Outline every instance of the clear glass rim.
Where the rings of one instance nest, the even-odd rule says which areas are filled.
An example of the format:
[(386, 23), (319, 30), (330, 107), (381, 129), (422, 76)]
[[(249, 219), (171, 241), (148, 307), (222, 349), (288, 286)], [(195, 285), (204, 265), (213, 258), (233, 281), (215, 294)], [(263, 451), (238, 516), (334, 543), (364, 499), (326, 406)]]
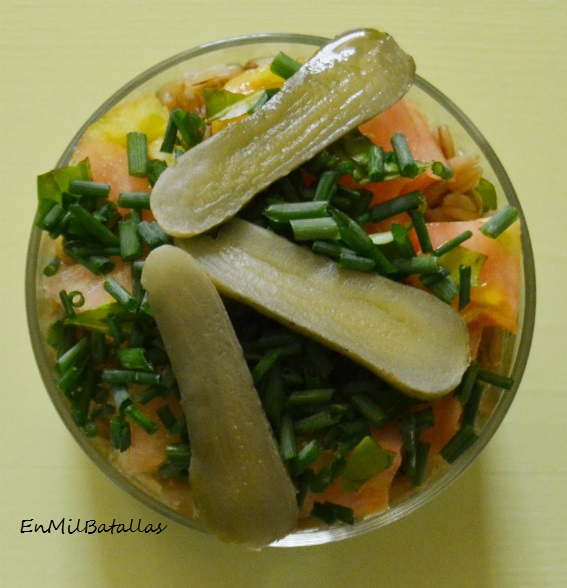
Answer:
[[(420, 76), (416, 76), (415, 85), (431, 97), (460, 122), (489, 163), (501, 184), (508, 201), (518, 209), (522, 225), (522, 257), (524, 288), (532, 296), (524, 304), (520, 339), (517, 348), (512, 375), (515, 384), (501, 399), (495, 412), (488, 421), (478, 442), (450, 466), (450, 470), (422, 492), (418, 492), (400, 504), (366, 519), (351, 527), (344, 526), (294, 532), (273, 546), (288, 547), (316, 545), (357, 536), (391, 523), (411, 513), (440, 494), (468, 468), (488, 443), (500, 425), (515, 397), (526, 366), (532, 341), (535, 322), (536, 280), (532, 248), (525, 216), (510, 179), (495, 152), (474, 124), (449, 98)], [(27, 254), (25, 286), (27, 319), (33, 351), (43, 382), (58, 413), (72, 436), (90, 458), (111, 480), (137, 500), (159, 514), (182, 525), (203, 532), (207, 532), (199, 523), (182, 515), (150, 496), (127, 480), (113, 465), (100, 454), (87, 438), (78, 431), (74, 423), (52, 376), (53, 370), (45, 351), (39, 326), (36, 289), (37, 260), (42, 234), (39, 229), (32, 227)], [(203, 44), (177, 54), (149, 68), (126, 84), (106, 100), (88, 119), (75, 135), (57, 162), (56, 167), (67, 166), (77, 142), (86, 129), (105, 112), (141, 85), (160, 73), (193, 58), (216, 51), (260, 43), (309, 45), (315, 48), (330, 40), (319, 36), (283, 33), (259, 33), (228, 38)]]

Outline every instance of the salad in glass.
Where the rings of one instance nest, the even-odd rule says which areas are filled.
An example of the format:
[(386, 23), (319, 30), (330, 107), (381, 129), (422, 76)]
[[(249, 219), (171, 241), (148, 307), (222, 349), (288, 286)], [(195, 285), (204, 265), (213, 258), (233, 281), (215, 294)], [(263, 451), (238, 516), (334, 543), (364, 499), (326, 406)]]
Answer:
[[(293, 145), (275, 161), (277, 170), (240, 202), (220, 210), (210, 179), (224, 185), (231, 202), (262, 174), (265, 145), (282, 140), (270, 133), (231, 170), (231, 159), (248, 144), (245, 125), (271, 115), (304, 136), (333, 100), (344, 74), (332, 63), (323, 101), (307, 97), (307, 120), (293, 112), (292, 80), (311, 75), (326, 60), (321, 38), (270, 35), (243, 38), (206, 46), (161, 65), (126, 87), (87, 122), (55, 169), (38, 176), (38, 205), (28, 267), (28, 312), (33, 342), (42, 373), (61, 415), (86, 450), (113, 479), (153, 507), (191, 526), (203, 525), (221, 538), (258, 547), (271, 543), (296, 545), (328, 541), (356, 534), (399, 518), (436, 494), (466, 468), (495, 431), (512, 400), (526, 361), (533, 327), (533, 306), (524, 299), (535, 291), (527, 231), (514, 192), (496, 157), (468, 120), (438, 92), (412, 73), (410, 57), (402, 65), (411, 80), (381, 111), (308, 143), (311, 150), (296, 162)], [(278, 475), (292, 490), (292, 502), (281, 516), (288, 520), (275, 535), (265, 534), (266, 522), (251, 523), (250, 510), (282, 502), (257, 489)], [(187, 256), (195, 266), (187, 275), (215, 286), (199, 311), (190, 305), (193, 293), (179, 292), (166, 328), (157, 307), (183, 287), (174, 273)], [(206, 512), (217, 507), (193, 501), (192, 462), (202, 462), (211, 496), (233, 495), (247, 505), (238, 513), (232, 502), (212, 524)], [(225, 316), (236, 343), (235, 360), (253, 385), (241, 403), (237, 370), (224, 355), (215, 356), (220, 317)], [(202, 458), (214, 454), (210, 442), (229, 469), (242, 469), (247, 458), (269, 462), (277, 455), (278, 466), (251, 467), (245, 482)], [(186, 368), (200, 382), (208, 423), (186, 412), (196, 394), (179, 374)], [(189, 196), (174, 200), (198, 172), (206, 178), (204, 221), (197, 221), (196, 188), (186, 187)], [(173, 362), (171, 345), (181, 341), (175, 330), (192, 334), (191, 346)], [(255, 401), (262, 412), (254, 430), (266, 423), (267, 434), (257, 441), (248, 422)], [(150, 256), (162, 275), (158, 294), (145, 262)], [(244, 445), (235, 454), (228, 439), (241, 426), (245, 432)], [(379, 47), (387, 59), (401, 59), (389, 44)], [(379, 83), (400, 86), (399, 72)], [(323, 46), (335, 51), (349, 34)], [(354, 74), (351, 89), (368, 84)], [(172, 268), (165, 269), (169, 250), (175, 250)], [(355, 33), (384, 41), (365, 29)], [(186, 305), (192, 324), (183, 325)]]

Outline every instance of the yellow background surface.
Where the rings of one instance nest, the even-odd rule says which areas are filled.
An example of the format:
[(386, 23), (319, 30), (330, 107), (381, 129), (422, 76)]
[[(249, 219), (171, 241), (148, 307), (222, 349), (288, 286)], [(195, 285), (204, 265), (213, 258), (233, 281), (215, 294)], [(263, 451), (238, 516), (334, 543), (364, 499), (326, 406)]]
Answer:
[[(479, 1), (286, 0), (141, 1), (0, 0), (0, 58), (1, 272), (0, 341), (2, 412), (0, 458), (0, 587), (188, 586), (193, 587), (399, 587), (558, 588), (567, 585), (567, 484), (566, 257), (567, 67), (567, 3), (563, 0)], [(21, 520), (33, 518), (38, 522), (67, 517), (102, 521), (138, 519), (156, 524), (162, 519), (109, 482), (79, 449), (59, 419), (44, 390), (31, 352), (24, 309), (24, 269), (27, 243), (35, 206), (35, 176), (51, 169), (74, 133), (100, 104), (121, 85), (155, 63), (192, 46), (220, 38), (256, 32), (297, 32), (331, 36), (363, 25), (389, 31), (416, 60), (419, 73), (453, 99), (485, 134), (511, 177), (527, 218), (535, 252), (538, 286), (537, 323), (530, 360), (516, 400), (499, 431), (473, 467), (435, 501), (405, 519), (368, 535), (331, 545), (249, 552), (172, 524), (161, 535), (62, 535), (20, 534)]]

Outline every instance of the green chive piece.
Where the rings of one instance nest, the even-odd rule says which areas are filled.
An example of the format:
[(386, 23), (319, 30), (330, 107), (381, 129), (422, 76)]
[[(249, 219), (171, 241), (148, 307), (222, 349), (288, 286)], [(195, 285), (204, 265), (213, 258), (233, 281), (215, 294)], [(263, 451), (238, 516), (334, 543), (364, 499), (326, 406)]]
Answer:
[(137, 131), (127, 133), (128, 172), (130, 176), (139, 177), (146, 177), (148, 172), (147, 143), (147, 137), (145, 133)]
[(416, 256), (416, 253), (410, 240), (406, 229), (404, 226), (397, 223), (392, 223), (391, 227), (391, 231), (394, 241), (394, 243), (400, 255), (404, 258), (412, 258)]
[(297, 449), (295, 439), (295, 433), (294, 431), (293, 420), (289, 414), (285, 414), (282, 418), (279, 436), (280, 453), (284, 461), (288, 461), (295, 458), (297, 455)]
[(468, 367), (458, 388), (457, 389), (456, 394), (463, 404), (467, 402), (478, 374), (480, 367), (477, 362), (473, 361)]
[(377, 223), (397, 215), (404, 212), (408, 212), (409, 210), (416, 209), (425, 204), (425, 200), (420, 191), (417, 190), (401, 195), (376, 205), (370, 209), (370, 221)]
[(324, 410), (295, 421), (295, 430), (298, 435), (313, 433), (322, 430), (337, 424), (340, 420), (340, 416), (334, 414), (329, 410)]
[(423, 213), (418, 209), (413, 209), (408, 211), (414, 227), (421, 249), (423, 253), (433, 253), (433, 249)]
[(448, 180), (453, 178), (454, 174), (452, 169), (441, 162), (437, 161), (432, 164), (431, 169), (434, 174), (444, 180)]
[(281, 222), (287, 222), (298, 219), (306, 219), (328, 217), (328, 203), (325, 201), (308, 201), (306, 202), (285, 202), (272, 204), (265, 210), (264, 215), (271, 220)]
[(322, 173), (319, 179), (313, 199), (315, 201), (330, 201), (336, 192), (337, 188), (337, 182), (341, 174), (338, 170), (330, 170)]
[(147, 359), (143, 348), (122, 348), (117, 350), (117, 357), (121, 365), (125, 369), (137, 370), (149, 372), (154, 371), (153, 367)]
[(474, 427), (484, 389), (483, 385), (478, 380), (473, 383), (472, 389), (466, 402), (464, 405), (462, 421), (463, 426), (467, 426)]
[(91, 335), (91, 348), (92, 360), (95, 365), (103, 364), (107, 357), (107, 351), (106, 338), (104, 332), (92, 330)]
[(375, 269), (376, 265), (375, 261), (369, 258), (362, 257), (354, 253), (341, 253), (338, 260), (338, 265), (343, 268), (366, 272), (371, 272)]
[(56, 227), (61, 224), (66, 214), (64, 208), (58, 204), (56, 202), (49, 210), (43, 219), (42, 228), (47, 231), (53, 232), (57, 232)]
[(368, 235), (360, 225), (343, 212), (336, 209), (331, 209), (330, 211), (340, 231), (340, 237), (344, 243), (354, 251), (362, 255), (369, 256), (376, 247)]
[(429, 455), (431, 444), (420, 440), (416, 444), (414, 469), (412, 477), (412, 485), (417, 488), (423, 484), (426, 466)]
[(380, 428), (388, 422), (389, 418), (388, 416), (376, 403), (366, 396), (361, 394), (353, 394), (350, 399), (351, 402), (358, 412), (374, 426)]
[(88, 337), (84, 337), (74, 344), (59, 357), (56, 362), (56, 369), (60, 374), (64, 374), (72, 368), (80, 367), (88, 357), (90, 352), (90, 342)]
[(345, 460), (341, 458), (342, 459), (334, 459), (323, 466), (313, 477), (310, 483), (310, 488), (313, 493), (321, 493), (328, 489), (328, 488), (343, 472), (346, 466)]
[(96, 219), (92, 214), (79, 204), (70, 204), (67, 210), (80, 225), (80, 226), (97, 239), (103, 244), (109, 246), (119, 246), (119, 238), (111, 232), (107, 227)]
[(315, 501), (312, 508), (311, 515), (326, 524), (331, 525), (337, 521), (337, 520), (345, 523), (349, 525), (354, 525), (354, 511), (350, 508), (330, 502), (323, 503)]
[(131, 443), (130, 425), (129, 424), (122, 415), (111, 417), (110, 422), (110, 443), (113, 448), (123, 452), (129, 448)]
[(205, 122), (198, 114), (177, 108), (173, 110), (171, 114), (180, 133), (184, 143), (187, 148), (191, 148), (203, 141), (206, 128)]
[(301, 68), (301, 64), (292, 58), (282, 52), (279, 52), (270, 65), (271, 72), (279, 76), (285, 80), (289, 78)]
[(396, 259), (392, 262), (397, 271), (404, 275), (421, 274), (439, 274), (440, 268), (438, 258), (431, 256), (416, 256), (409, 258), (402, 258)]
[(378, 182), (383, 180), (385, 175), (385, 158), (384, 149), (379, 146), (373, 145), (369, 148), (368, 155), (368, 160), (367, 164), (368, 168), (368, 177), (371, 182)]
[(103, 284), (104, 289), (120, 304), (127, 310), (132, 312), (137, 310), (139, 303), (134, 296), (132, 296), (115, 278), (111, 277), (106, 278)]
[(292, 392), (287, 401), (287, 407), (299, 407), (323, 405), (329, 403), (335, 390), (334, 388), (326, 388), (320, 389), (305, 390)]
[(119, 194), (117, 201), (117, 205), (123, 208), (127, 208), (142, 209), (146, 210), (150, 209), (150, 192), (125, 192)]
[(165, 244), (170, 244), (172, 241), (170, 237), (164, 232), (156, 221), (149, 222), (147, 221), (142, 221), (137, 226), (138, 231), (143, 241), (152, 249)]
[(470, 302), (471, 286), (471, 266), (467, 265), (460, 265), (459, 270), (459, 275), (460, 279), (459, 284), (459, 304), (458, 306), (459, 310), (463, 310)]
[(151, 435), (155, 433), (159, 428), (157, 424), (141, 411), (138, 407), (133, 404), (128, 404), (124, 409), (124, 413), (127, 418), (144, 430), (147, 434)]
[(459, 457), (478, 440), (478, 435), (470, 425), (466, 425), (459, 430), (449, 441), (443, 448), (439, 454), (449, 463), (453, 463)]
[(433, 251), (433, 254), (438, 257), (443, 255), (457, 247), (465, 241), (471, 238), (473, 235), (471, 231), (468, 230), (455, 237), (451, 239)]
[(160, 420), (167, 430), (171, 432), (177, 421), (175, 416), (168, 405), (164, 405), (157, 410), (156, 413), (160, 419)]
[(448, 304), (451, 304), (460, 289), (447, 273), (442, 273), (439, 275), (423, 275), (420, 279), (421, 283), (440, 299)]
[(507, 205), (493, 216), (478, 229), (486, 236), (495, 239), (519, 218), (518, 211), (513, 205)]
[(281, 427), (282, 415), (285, 403), (286, 393), (285, 383), (278, 369), (273, 369), (268, 372), (262, 391), (262, 405), (269, 421), (273, 429), (277, 434)]
[(486, 370), (479, 370), (478, 375), (477, 374), (478, 379), (484, 382), (492, 385), (498, 387), (508, 390), (512, 387), (514, 381), (513, 378), (508, 377), (496, 374)]
[(159, 159), (149, 160), (147, 166), (147, 177), (150, 184), (153, 188), (160, 176), (168, 167), (166, 162)]
[(301, 474), (321, 457), (324, 451), (317, 439), (312, 439), (311, 441), (300, 449), (295, 457), (290, 462), (292, 473), (296, 476)]
[(160, 149), (161, 152), (166, 153), (172, 153), (177, 139), (177, 135), (178, 129), (174, 118), (173, 113), (170, 113), (166, 129)]
[(146, 372), (135, 370), (103, 369), (100, 374), (101, 382), (115, 384), (124, 384), (129, 383), (147, 385), (157, 384), (160, 382), (160, 378), (159, 374)]
[(111, 188), (109, 184), (85, 180), (71, 179), (68, 186), (68, 191), (72, 194), (89, 197), (107, 199)]
[(188, 468), (190, 464), (191, 454), (191, 449), (189, 443), (178, 443), (167, 445), (165, 449), (165, 454), (168, 461), (184, 467)]
[(143, 244), (137, 229), (137, 225), (133, 219), (129, 219), (124, 221), (119, 222), (118, 227), (120, 250), (120, 256), (125, 261), (134, 261), (140, 259), (143, 254)]
[(291, 226), (294, 234), (294, 238), (298, 241), (311, 240), (337, 240), (340, 236), (339, 229), (334, 219), (329, 217), (322, 218), (296, 219), (290, 221)]
[(404, 134), (398, 132), (391, 138), (391, 142), (400, 171), (401, 175), (404, 177), (413, 178), (417, 176), (419, 172), (418, 166), (411, 152), (406, 138)]
[(67, 317), (72, 318), (76, 316), (71, 296), (64, 290), (59, 291), (59, 297), (63, 308)]
[(53, 256), (46, 265), (43, 270), (43, 275), (47, 277), (53, 277), (57, 272), (61, 262), (61, 258), (57, 256)]

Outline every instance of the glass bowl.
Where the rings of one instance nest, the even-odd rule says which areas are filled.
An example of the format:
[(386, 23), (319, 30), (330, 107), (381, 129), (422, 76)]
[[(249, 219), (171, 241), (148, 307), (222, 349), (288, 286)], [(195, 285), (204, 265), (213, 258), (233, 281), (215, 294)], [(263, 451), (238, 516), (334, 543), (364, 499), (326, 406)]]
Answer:
[[(499, 207), (509, 203), (518, 208), (522, 229), (522, 287), (518, 335), (505, 337), (501, 359), (501, 373), (514, 379), (512, 388), (506, 391), (487, 385), (485, 391), (492, 408), (482, 422), (478, 424), (479, 440), (455, 461), (437, 473), (419, 490), (406, 493), (393, 502), (387, 510), (371, 515), (352, 526), (344, 525), (296, 531), (273, 545), (280, 546), (297, 546), (321, 544), (363, 534), (400, 519), (432, 500), (460, 476), (477, 457), (495, 433), (514, 399), (526, 365), (533, 333), (535, 312), (535, 274), (532, 250), (527, 228), (519, 202), (510, 180), (493, 150), (475, 126), (448, 98), (426, 81), (418, 76), (409, 94), (426, 113), (433, 123), (446, 123), (451, 128), (456, 144), (466, 152), (479, 154), (485, 177), (496, 187)], [(129, 82), (106, 101), (85, 123), (67, 147), (57, 163), (57, 167), (68, 165), (77, 142), (88, 126), (126, 97), (141, 90), (155, 90), (172, 80), (179, 78), (187, 71), (198, 72), (219, 64), (243, 64), (250, 60), (273, 56), (282, 51), (298, 59), (310, 57), (327, 39), (320, 37), (292, 34), (256, 34), (213, 42), (190, 49), (156, 65)], [(37, 364), (48, 393), (58, 413), (75, 440), (100, 469), (119, 487), (156, 512), (189, 528), (205, 531), (198, 523), (160, 501), (149, 488), (128, 479), (107, 459), (108, 449), (87, 438), (72, 420), (66, 400), (57, 387), (51, 352), (45, 340), (45, 326), (42, 322), (44, 303), (38, 289), (39, 276), (51, 254), (49, 239), (45, 238), (39, 229), (33, 227), (29, 244), (26, 273), (26, 300), (28, 323)]]

